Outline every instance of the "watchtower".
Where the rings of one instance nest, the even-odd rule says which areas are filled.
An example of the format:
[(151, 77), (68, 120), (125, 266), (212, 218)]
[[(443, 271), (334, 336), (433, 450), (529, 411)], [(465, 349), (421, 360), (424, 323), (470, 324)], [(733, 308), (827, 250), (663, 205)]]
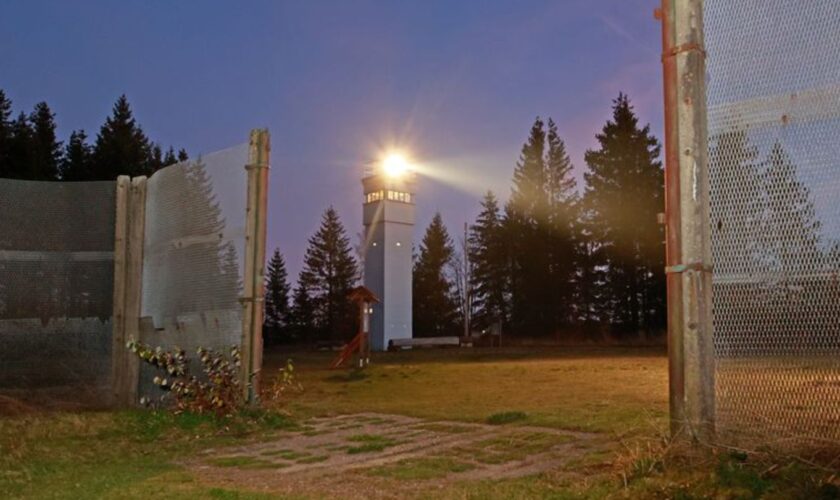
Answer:
[(368, 170), (362, 180), (364, 193), (363, 218), (365, 241), (364, 284), (379, 298), (380, 303), (374, 305), (370, 330), (371, 349), (386, 350), (391, 339), (412, 338), (412, 248), (415, 217), (415, 195), (416, 177), (402, 157), (393, 154), (374, 168)]

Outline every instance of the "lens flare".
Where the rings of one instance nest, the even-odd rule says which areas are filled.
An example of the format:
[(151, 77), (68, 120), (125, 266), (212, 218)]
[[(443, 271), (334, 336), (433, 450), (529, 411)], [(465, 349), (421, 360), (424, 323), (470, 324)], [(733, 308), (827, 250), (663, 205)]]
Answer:
[(398, 153), (391, 153), (383, 160), (382, 165), (385, 174), (390, 177), (397, 178), (401, 177), (407, 173), (409, 169), (408, 163), (404, 156)]

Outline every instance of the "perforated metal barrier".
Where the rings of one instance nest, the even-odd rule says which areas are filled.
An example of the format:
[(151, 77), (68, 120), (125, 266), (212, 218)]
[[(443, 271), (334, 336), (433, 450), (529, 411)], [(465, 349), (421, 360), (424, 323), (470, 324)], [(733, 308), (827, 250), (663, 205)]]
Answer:
[(111, 332), (115, 199), (115, 182), (50, 183), (0, 179), (0, 392), (25, 400), (36, 400), (46, 406), (69, 407), (99, 405), (106, 403), (111, 369)]
[(840, 1), (799, 2), (790, 0), (705, 0), (704, 31), (707, 56), (707, 92), (712, 235), (716, 418), (718, 433), (722, 439), (758, 439), (769, 445), (798, 446), (840, 442), (840, 56)]
[(250, 398), (256, 393), (261, 351), (262, 288), (265, 224), (265, 182), (268, 163), (268, 133), (262, 129), (251, 133), (251, 142), (161, 169), (148, 179), (121, 179), (116, 182), (35, 182), (0, 179), (0, 397), (10, 397), (42, 406), (66, 408), (134, 404), (142, 397), (155, 401), (162, 394), (152, 381), (157, 373), (125, 348), (126, 340), (138, 340), (153, 347), (184, 349), (192, 361), (193, 375), (202, 375), (196, 352), (199, 347), (227, 353), (233, 346), (239, 347), (243, 357), (242, 383)]
[[(142, 339), (145, 343), (167, 349), (180, 347), (195, 361), (198, 346), (226, 353), (233, 346), (240, 346), (242, 334), (242, 306), (239, 300), (243, 295), (246, 220), (248, 145), (243, 145), (162, 169), (149, 179), (146, 197), (146, 217), (143, 260), (142, 317)], [(155, 371), (146, 365), (141, 371), (140, 396), (153, 399), (160, 394), (151, 383)], [(198, 374), (202, 368), (194, 362), (190, 368)]]

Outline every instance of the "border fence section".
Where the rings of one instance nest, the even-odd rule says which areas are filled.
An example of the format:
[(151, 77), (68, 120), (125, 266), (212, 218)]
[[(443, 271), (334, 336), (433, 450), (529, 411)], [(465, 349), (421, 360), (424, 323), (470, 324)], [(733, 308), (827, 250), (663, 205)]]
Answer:
[(201, 371), (195, 351), (200, 347), (226, 353), (234, 346), (240, 349), (243, 366), (241, 380), (245, 396), (253, 400), (257, 395), (261, 357), (261, 335), (269, 136), (266, 130), (254, 130), (248, 143), (166, 167), (147, 178), (120, 177), (116, 182), (87, 183), (33, 182), (0, 180), (0, 393), (45, 406), (133, 406), (143, 398), (153, 401), (163, 394), (152, 382), (156, 370), (142, 363), (125, 345), (134, 339), (153, 347), (185, 349), (194, 374)]
[(0, 179), (0, 392), (15, 398), (26, 399), (31, 391), (37, 390), (44, 401), (60, 402), (66, 407), (95, 405), (107, 400), (112, 352), (112, 289), (114, 262), (115, 182), (57, 183)]
[[(682, 360), (672, 354), (672, 429), (729, 444), (791, 450), (815, 450), (840, 447), (840, 202), (840, 58), (840, 10), (835, 2), (795, 2), (787, 0), (666, 0), (662, 1), (668, 158), (666, 174), (678, 178), (669, 188), (668, 199), (680, 202), (668, 206), (669, 242), (709, 241), (710, 261), (668, 260), (674, 274), (693, 268), (711, 276), (710, 290), (699, 281), (669, 298), (678, 311), (668, 330), (678, 343), (705, 345), (699, 352), (677, 347)], [(706, 400), (690, 395), (692, 381), (700, 381)], [(696, 315), (710, 292), (711, 316)], [(705, 146), (697, 152), (683, 139), (688, 135)], [(692, 204), (687, 198), (702, 202), (692, 213), (679, 212)], [(704, 409), (701, 419), (686, 409), (694, 405)], [(699, 213), (702, 225), (690, 225)]]

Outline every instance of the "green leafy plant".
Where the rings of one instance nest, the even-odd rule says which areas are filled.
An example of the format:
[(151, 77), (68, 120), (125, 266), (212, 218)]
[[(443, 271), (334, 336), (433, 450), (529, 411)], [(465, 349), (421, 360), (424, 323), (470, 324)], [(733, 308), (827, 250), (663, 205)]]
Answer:
[(292, 359), (287, 359), (285, 366), (279, 370), (269, 385), (267, 391), (267, 396), (271, 401), (276, 403), (284, 400), (286, 393), (293, 392), (299, 393), (303, 391), (303, 387), (296, 377), (294, 365)]
[[(227, 355), (203, 348), (197, 348), (197, 354), (202, 365), (203, 377), (190, 374), (190, 363), (185, 351), (177, 347), (170, 351), (164, 350), (160, 346), (153, 348), (148, 345), (132, 340), (126, 344), (127, 348), (139, 356), (141, 360), (163, 371), (163, 375), (154, 376), (153, 383), (166, 393), (162, 400), (166, 401), (166, 395), (171, 395), (174, 402), (174, 413), (188, 412), (197, 414), (212, 413), (220, 417), (230, 416), (243, 407), (245, 401), (240, 387), (239, 376), (241, 361), (241, 354), (238, 347), (232, 347)], [(143, 398), (140, 403), (147, 406), (151, 405), (151, 399)]]

